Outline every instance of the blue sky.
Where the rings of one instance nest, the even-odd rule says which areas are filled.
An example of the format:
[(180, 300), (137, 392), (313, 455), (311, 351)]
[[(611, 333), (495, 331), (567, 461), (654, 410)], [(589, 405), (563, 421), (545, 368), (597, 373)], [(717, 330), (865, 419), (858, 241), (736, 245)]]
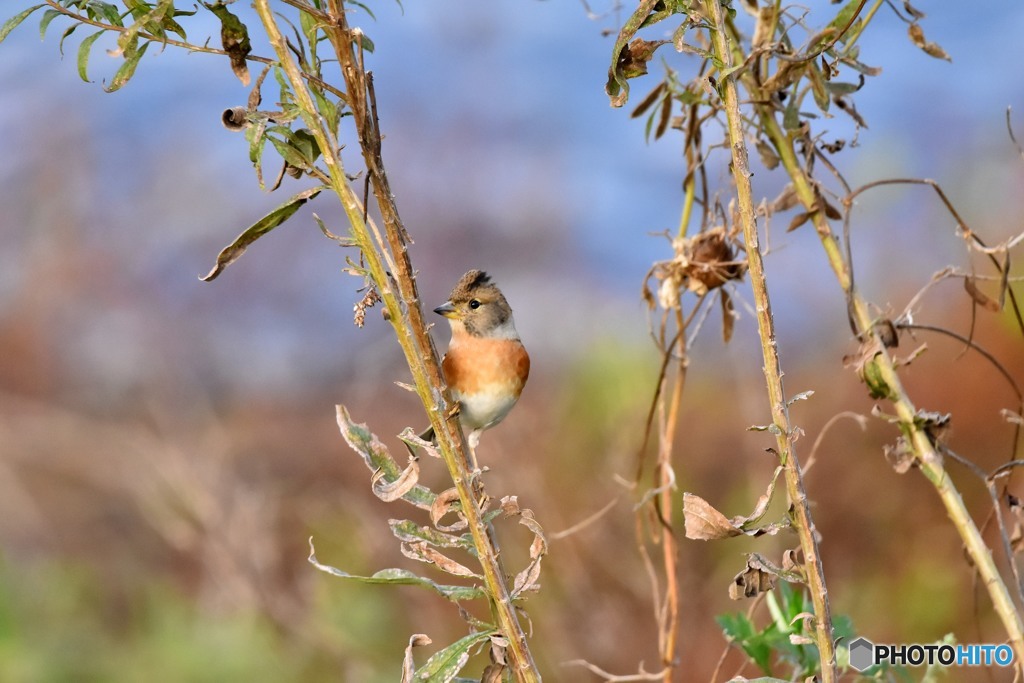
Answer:
[[(513, 298), (531, 303), (518, 313), (523, 334), (547, 340), (555, 354), (571, 349), (576, 335), (644, 329), (639, 285), (651, 261), (669, 256), (666, 241), (648, 234), (673, 229), (678, 220), (682, 166), (676, 139), (645, 145), (642, 122), (610, 107), (603, 91), (613, 38), (602, 36), (622, 15), (589, 20), (580, 2), (501, 0), (486, 2), (376, 3), (377, 20), (358, 19), (377, 46), (369, 61), (376, 78), (391, 183), (417, 243), (414, 252), (427, 302), (443, 296), (459, 273), (472, 267), (491, 269)], [(264, 371), (285, 382), (311, 347), (324, 353), (350, 334), (351, 286), (337, 250), (325, 244), (307, 214), (258, 243), (213, 286), (196, 282), (230, 238), (303, 184), (294, 181), (270, 197), (256, 187), (243, 138), (220, 127), (220, 110), (244, 102), (247, 93), (220, 60), (173, 50), (147, 55), (132, 83), (109, 96), (99, 86), (117, 68), (98, 42), (89, 68), (95, 83), (80, 82), (73, 59), (80, 35), (71, 39), (63, 62), (56, 51), (62, 23), (56, 20), (42, 44), (32, 18), (0, 45), (0, 81), (6, 94), (0, 120), (6, 133), (0, 144), (0, 201), (13, 209), (1, 220), (0, 312), (30, 274), (20, 253), (47, 235), (59, 236), (60, 210), (23, 205), (32, 188), (47, 188), (53, 201), (84, 216), (74, 237), (108, 254), (111, 289), (133, 290), (185, 326), (217, 320), (210, 339), (222, 364), (240, 347), (262, 358)], [(855, 97), (870, 127), (838, 161), (853, 184), (881, 177), (926, 176), (940, 181), (974, 226), (995, 241), (1021, 229), (1023, 164), (1005, 136), (1005, 107), (1014, 106), (1019, 136), (1024, 139), (1024, 5), (1006, 0), (971, 16), (944, 3), (920, 2), (926, 35), (949, 51), (953, 63), (932, 59), (909, 43), (905, 25), (884, 8), (862, 40), (862, 59), (885, 70)], [(950, 220), (924, 190), (886, 190), (864, 199), (854, 224), (859, 265), (878, 305), (900, 307), (904, 294), (947, 263), (966, 264)], [(775, 226), (768, 275), (774, 274), (779, 326), (801, 339), (844, 324), (840, 301), (813, 235), (802, 230), (786, 236)], [(80, 307), (114, 308), (94, 315), (131, 319), (110, 296), (84, 299)], [(139, 348), (145, 322), (123, 322), (122, 347)], [(685, 77), (694, 64), (669, 50), (664, 58)], [(755, 176), (755, 190), (774, 196), (780, 180)], [(842, 136), (852, 129), (843, 117), (821, 123)], [(47, 165), (67, 152), (70, 158), (55, 181)], [(314, 209), (331, 221), (340, 217), (323, 197)], [(651, 76), (633, 82), (635, 97), (644, 94), (656, 80)], [(313, 339), (306, 333), (310, 320), (329, 329)], [(886, 279), (896, 268), (912, 285)], [(814, 2), (810, 9), (829, 12), (830, 3)], [(554, 319), (564, 335), (547, 334)], [(100, 334), (99, 355), (111, 343)]]

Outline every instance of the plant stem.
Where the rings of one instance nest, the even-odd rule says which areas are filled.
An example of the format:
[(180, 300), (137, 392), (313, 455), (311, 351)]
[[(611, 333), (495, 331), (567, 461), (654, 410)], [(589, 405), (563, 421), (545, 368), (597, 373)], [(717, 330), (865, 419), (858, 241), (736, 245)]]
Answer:
[(812, 182), (800, 165), (792, 143), (769, 110), (761, 110), (762, 127), (768, 135), (791, 179), (798, 197), (805, 209), (812, 213), (812, 219), (833, 271), (848, 299), (850, 314), (863, 336), (874, 340), (878, 351), (874, 358), (889, 389), (890, 398), (899, 419), (901, 428), (907, 436), (922, 474), (933, 484), (954, 524), (1006, 630), (1020, 668), (1024, 671), (1024, 624), (991, 554), (958, 491), (945, 470), (942, 457), (917, 417), (917, 410), (901, 383), (894, 358), (878, 337), (874, 319), (867, 303), (854, 288), (849, 264), (844, 260), (840, 246), (823, 211), (813, 211), (817, 201)]
[[(781, 464), (784, 468), (787, 489), (792, 507), (793, 522), (799, 537), (805, 560), (805, 572), (815, 611), (815, 638), (819, 651), (823, 683), (832, 683), (836, 678), (836, 663), (829, 601), (813, 522), (811, 517), (790, 423), (775, 335), (774, 324), (757, 229), (748, 162), (748, 152), (743, 133), (743, 124), (735, 79), (727, 76), (719, 85), (724, 95), (725, 110), (728, 122), (728, 140), (732, 154), (732, 170), (737, 190), (737, 197), (755, 303), (764, 362), (764, 370)], [(727, 70), (733, 62), (729, 43), (728, 32), (720, 0), (704, 0), (704, 6), (714, 25), (711, 31), (713, 51)]]
[[(498, 627), (509, 643), (506, 654), (512, 674), (519, 683), (536, 683), (541, 679), (527, 644), (525, 634), (518, 620), (497, 550), (474, 496), (470, 473), (466, 469), (465, 438), (458, 421), (448, 419), (451, 398), (444, 386), (439, 359), (428, 334), (395, 207), (384, 182), (383, 167), (379, 155), (379, 136), (372, 150), (364, 146), (369, 139), (360, 128), (360, 140), (368, 170), (386, 193), (386, 200), (381, 206), (391, 253), (387, 254), (375, 241), (359, 200), (346, 178), (336, 142), (319, 116), (296, 63), (278, 27), (268, 0), (255, 0), (255, 6), (290, 83), (305, 123), (316, 139), (329, 172), (331, 188), (339, 197), (351, 227), (352, 235), (362, 252), (369, 273), (381, 296), (409, 366), (417, 392), (426, 408), (438, 440), (439, 450), (453, 480), (484, 576), (484, 581)], [(352, 54), (352, 37), (345, 24), (343, 10), (337, 2), (331, 2), (329, 11), (332, 23), (324, 28), (344, 68), (359, 71), (346, 74), (346, 81), (359, 87), (357, 92), (350, 90), (349, 97), (362, 103), (354, 113), (365, 118), (369, 113), (365, 108), (368, 84), (365, 72)], [(392, 262), (396, 267), (390, 274), (384, 260)], [(398, 293), (391, 285), (397, 283)]]

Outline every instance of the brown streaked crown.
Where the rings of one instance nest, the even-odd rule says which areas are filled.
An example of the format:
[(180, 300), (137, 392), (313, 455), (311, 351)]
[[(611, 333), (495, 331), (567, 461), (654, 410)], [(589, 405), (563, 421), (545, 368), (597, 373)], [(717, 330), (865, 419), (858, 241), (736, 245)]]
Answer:
[(470, 270), (462, 276), (451, 292), (449, 302), (454, 310), (452, 317), (462, 322), (469, 333), (475, 336), (486, 336), (512, 319), (512, 311), (503, 294), (483, 270)]

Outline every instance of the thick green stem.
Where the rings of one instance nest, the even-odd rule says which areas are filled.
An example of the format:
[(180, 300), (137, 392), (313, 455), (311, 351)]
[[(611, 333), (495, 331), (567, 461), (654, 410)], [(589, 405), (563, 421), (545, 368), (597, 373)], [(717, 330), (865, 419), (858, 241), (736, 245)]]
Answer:
[[(351, 227), (351, 234), (362, 252), (368, 272), (379, 292), (409, 366), (416, 390), (426, 408), (437, 437), (440, 452), (454, 483), (482, 570), (484, 581), (498, 627), (509, 643), (506, 654), (513, 677), (521, 683), (535, 683), (541, 680), (518, 619), (497, 550), (474, 496), (471, 478), (466, 466), (465, 438), (457, 422), (448, 419), (450, 396), (445, 389), (438, 357), (429, 336), (417, 294), (411, 266), (396, 224), (386, 221), (387, 238), (391, 248), (390, 257), (374, 238), (373, 230), (364, 218), (363, 208), (345, 175), (337, 144), (319, 116), (298, 66), (279, 29), (268, 0), (255, 0), (255, 6), (290, 84), (305, 123), (317, 141), (329, 172), (331, 188), (339, 198)], [(353, 68), (351, 37), (346, 34), (342, 8), (331, 2), (330, 14), (333, 24), (324, 28), (343, 63)], [(348, 97), (365, 102), (366, 79), (358, 79), (362, 92), (348, 92)], [(370, 170), (375, 172), (376, 152), (364, 150)], [(381, 206), (382, 215), (398, 217), (394, 207)], [(390, 274), (385, 262), (392, 260), (396, 268)], [(391, 283), (397, 283), (397, 293)]]
[[(728, 123), (728, 140), (732, 154), (732, 171), (736, 185), (739, 216), (744, 235), (749, 271), (754, 297), (764, 362), (764, 371), (781, 464), (784, 468), (787, 490), (792, 507), (792, 517), (804, 556), (806, 576), (815, 612), (815, 638), (819, 651), (823, 683), (836, 681), (836, 662), (829, 601), (813, 522), (794, 445), (794, 431), (790, 423), (775, 335), (774, 324), (757, 229), (748, 162), (748, 151), (743, 132), (743, 125), (735, 79), (726, 76), (720, 84)], [(729, 69), (733, 60), (728, 31), (719, 0), (705, 0), (704, 5), (714, 27), (711, 31), (713, 50), (723, 65), (723, 70)]]

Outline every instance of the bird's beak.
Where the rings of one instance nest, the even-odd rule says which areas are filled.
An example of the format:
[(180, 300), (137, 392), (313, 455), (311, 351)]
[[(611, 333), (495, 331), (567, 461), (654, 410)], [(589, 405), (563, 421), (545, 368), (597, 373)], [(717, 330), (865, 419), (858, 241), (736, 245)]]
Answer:
[(452, 319), (456, 319), (459, 317), (455, 307), (449, 300), (440, 306), (434, 309), (434, 312), (447, 318)]

